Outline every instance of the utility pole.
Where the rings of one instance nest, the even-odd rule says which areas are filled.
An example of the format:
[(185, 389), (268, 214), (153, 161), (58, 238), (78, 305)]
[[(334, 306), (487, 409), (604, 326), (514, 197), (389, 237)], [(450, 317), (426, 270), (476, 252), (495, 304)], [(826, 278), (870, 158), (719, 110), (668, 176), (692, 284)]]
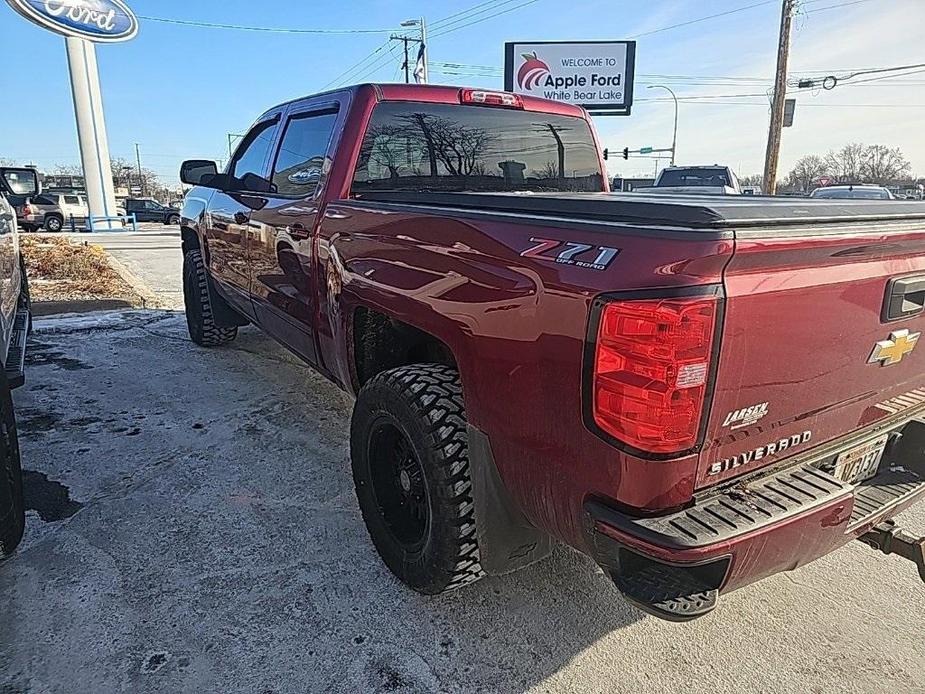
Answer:
[(404, 70), (404, 80), (406, 84), (410, 83), (409, 60), (408, 44), (412, 39), (406, 36), (393, 35), (389, 36), (391, 40), (399, 40), (403, 42), (404, 52), (404, 61), (402, 66)]
[(776, 183), (785, 105), (792, 16), (798, 0), (782, 0), (782, 9), (777, 60), (775, 83), (763, 178), (763, 186), (766, 194), (772, 195), (776, 194)]
[(558, 176), (561, 180), (565, 178), (565, 151), (564, 144), (560, 135), (559, 132), (562, 128), (558, 128), (552, 124), (547, 124), (548, 129), (556, 141), (558, 153)]
[(142, 174), (142, 170), (140, 156), (140, 151), (139, 144), (135, 143), (137, 173), (139, 180), (139, 184), (142, 190), (142, 195), (147, 195), (145, 182)]

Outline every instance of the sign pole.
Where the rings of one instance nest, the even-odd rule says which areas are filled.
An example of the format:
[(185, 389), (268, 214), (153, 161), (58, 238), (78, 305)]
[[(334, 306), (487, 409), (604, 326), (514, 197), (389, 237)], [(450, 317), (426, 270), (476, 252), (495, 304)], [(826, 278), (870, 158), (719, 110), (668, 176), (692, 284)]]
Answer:
[[(89, 225), (92, 230), (98, 227), (92, 223), (92, 218), (109, 218), (116, 215), (116, 205), (97, 63), (94, 43), (82, 38), (69, 36), (65, 39), (81, 158), (90, 215)], [(114, 230), (113, 223), (108, 219), (99, 226), (103, 230)]]

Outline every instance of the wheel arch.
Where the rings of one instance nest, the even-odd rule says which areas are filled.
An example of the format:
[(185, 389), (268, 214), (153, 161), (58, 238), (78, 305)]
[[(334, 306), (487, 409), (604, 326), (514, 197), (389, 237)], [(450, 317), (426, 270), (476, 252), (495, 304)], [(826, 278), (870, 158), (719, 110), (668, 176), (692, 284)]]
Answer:
[(459, 369), (459, 363), (453, 351), (445, 340), (429, 331), (365, 305), (358, 305), (353, 309), (350, 324), (350, 347), (352, 376), (356, 391), (378, 374), (385, 370), (417, 363), (437, 363)]

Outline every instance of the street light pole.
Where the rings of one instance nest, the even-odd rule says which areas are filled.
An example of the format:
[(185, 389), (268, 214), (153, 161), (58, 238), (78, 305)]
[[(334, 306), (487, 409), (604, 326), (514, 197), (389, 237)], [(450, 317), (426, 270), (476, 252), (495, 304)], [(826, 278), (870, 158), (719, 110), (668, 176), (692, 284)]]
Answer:
[(427, 45), (426, 30), (426, 22), (423, 16), (420, 20), (420, 29), (421, 41), (423, 48), (423, 82), (427, 85), (429, 82), (429, 70), (428, 63), (429, 53)]
[(678, 124), (678, 112), (679, 106), (677, 97), (673, 90), (666, 86), (658, 84), (659, 85), (649, 85), (647, 89), (660, 88), (665, 90), (670, 93), (674, 101), (674, 118), (673, 137), (671, 149), (671, 160), (670, 165), (674, 167), (676, 156), (676, 148)]

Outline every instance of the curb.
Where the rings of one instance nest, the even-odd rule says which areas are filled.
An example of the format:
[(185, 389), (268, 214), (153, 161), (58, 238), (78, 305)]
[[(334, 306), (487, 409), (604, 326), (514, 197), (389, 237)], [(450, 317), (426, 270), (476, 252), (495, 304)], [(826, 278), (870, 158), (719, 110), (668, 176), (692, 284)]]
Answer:
[(141, 299), (141, 309), (171, 309), (174, 307), (161, 299), (150, 287), (123, 264), (106, 251), (106, 256), (110, 266), (129, 286)]

